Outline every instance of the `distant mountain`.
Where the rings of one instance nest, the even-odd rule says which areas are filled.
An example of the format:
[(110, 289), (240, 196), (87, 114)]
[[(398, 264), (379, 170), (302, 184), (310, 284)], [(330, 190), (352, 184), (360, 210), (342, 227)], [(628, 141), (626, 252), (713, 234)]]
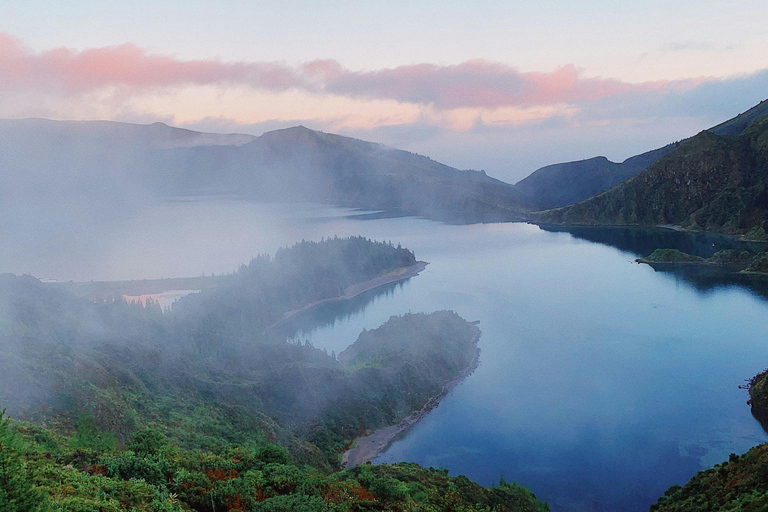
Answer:
[(208, 147), (178, 148), (162, 153), (151, 173), (143, 178), (155, 189), (168, 195), (211, 194), (239, 194), (262, 200), (315, 201), (367, 209), (395, 210), (434, 218), (464, 220), (505, 219), (521, 219), (520, 211), (528, 206), (524, 196), (511, 185), (489, 177), (483, 172), (458, 170), (420, 155), (361, 140), (315, 131), (300, 126), (266, 133), (252, 142), (237, 148)]
[[(602, 156), (580, 161), (554, 164), (539, 169), (516, 184), (516, 188), (525, 194), (541, 209), (558, 208), (582, 201), (636, 175), (676, 148), (680, 143), (675, 143), (629, 158), (621, 163), (612, 162)], [(708, 130), (718, 135), (737, 135), (743, 133), (756, 119), (768, 114), (768, 99), (736, 117)]]
[(556, 210), (545, 211), (537, 217), (538, 222), (551, 223), (604, 225), (674, 225), (690, 229), (702, 229), (743, 235), (753, 239), (765, 239), (768, 228), (768, 115), (756, 120), (742, 135), (718, 135), (712, 131), (704, 131), (678, 147), (644, 171), (632, 178), (583, 202)]
[(79, 197), (102, 203), (120, 200), (132, 192), (166, 196), (195, 195), (236, 195), (258, 200), (279, 201), (314, 201), (368, 209), (394, 210), (436, 218), (462, 220), (521, 219), (520, 211), (530, 205), (523, 194), (510, 185), (489, 177), (483, 172), (458, 170), (422, 156), (382, 145), (298, 127), (268, 132), (261, 136), (208, 134), (175, 128), (159, 123), (146, 125), (106, 122), (65, 122), (32, 119), (0, 121), (0, 199), (11, 198), (24, 190), (32, 197), (48, 203), (47, 194)]

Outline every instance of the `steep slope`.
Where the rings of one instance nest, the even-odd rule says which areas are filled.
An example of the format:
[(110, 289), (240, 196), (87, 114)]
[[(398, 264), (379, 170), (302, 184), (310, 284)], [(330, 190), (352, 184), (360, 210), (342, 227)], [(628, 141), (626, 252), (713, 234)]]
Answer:
[(562, 209), (545, 212), (538, 217), (538, 221), (548, 223), (608, 225), (675, 225), (691, 229), (702, 229), (745, 235), (749, 238), (764, 239), (768, 228), (768, 115), (753, 123), (741, 136), (720, 136), (708, 131), (702, 132), (636, 176), (606, 191), (580, 203)]
[[(557, 208), (580, 202), (627, 179), (636, 175), (672, 151), (681, 143), (686, 141), (681, 141), (629, 158), (621, 163), (612, 162), (602, 156), (580, 161), (555, 164), (540, 168), (516, 184), (516, 188), (525, 194), (542, 209)], [(718, 135), (740, 135), (757, 119), (768, 114), (768, 99), (734, 118), (707, 130)]]

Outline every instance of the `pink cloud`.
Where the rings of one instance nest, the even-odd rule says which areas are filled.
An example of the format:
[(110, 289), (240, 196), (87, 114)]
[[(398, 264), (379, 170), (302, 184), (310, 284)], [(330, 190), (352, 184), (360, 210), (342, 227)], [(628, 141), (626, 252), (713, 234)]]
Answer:
[(448, 109), (465, 107), (496, 108), (510, 106), (550, 105), (567, 102), (590, 101), (635, 91), (661, 91), (667, 89), (687, 89), (695, 86), (701, 80), (688, 80), (673, 82), (662, 81), (633, 84), (612, 79), (596, 78), (584, 78), (574, 65), (563, 66), (550, 73), (536, 72), (521, 72), (511, 66), (480, 60), (472, 60), (457, 65), (443, 66), (420, 64), (367, 72), (348, 72), (328, 81), (326, 90), (340, 94), (375, 98), (384, 97), (408, 102), (431, 103), (440, 108)]
[(0, 88), (51, 91), (67, 94), (76, 94), (94, 91), (108, 87), (122, 87), (135, 90), (163, 87), (182, 87), (190, 85), (242, 85), (273, 91), (295, 89), (367, 99), (386, 99), (433, 106), (439, 109), (522, 107), (591, 101), (632, 92), (676, 90), (694, 87), (699, 81), (653, 82), (634, 84), (603, 78), (585, 78), (575, 66), (567, 65), (550, 72), (522, 72), (508, 65), (480, 60), (472, 60), (454, 65), (419, 64), (371, 71), (350, 71), (334, 60), (320, 60), (293, 66), (277, 62), (225, 62), (217, 60), (181, 60), (172, 56), (151, 54), (132, 44), (76, 51), (65, 47), (38, 53), (27, 50), (17, 38), (0, 32)]
[(65, 47), (36, 54), (23, 47), (20, 41), (4, 33), (0, 33), (0, 86), (31, 89), (58, 90), (67, 93), (82, 93), (112, 86), (123, 86), (140, 89), (173, 86), (219, 84), (243, 84), (270, 90), (283, 90), (302, 85), (304, 80), (297, 71), (284, 64), (271, 62), (249, 63), (227, 63), (215, 60), (180, 60), (170, 56), (148, 54), (133, 44), (76, 51)]

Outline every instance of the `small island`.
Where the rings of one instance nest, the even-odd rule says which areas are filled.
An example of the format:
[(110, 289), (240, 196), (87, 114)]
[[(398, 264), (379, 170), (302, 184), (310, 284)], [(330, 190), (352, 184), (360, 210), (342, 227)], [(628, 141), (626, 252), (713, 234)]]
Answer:
[(744, 275), (768, 275), (768, 251), (755, 254), (745, 251), (727, 249), (716, 252), (711, 258), (705, 258), (687, 253), (674, 249), (656, 249), (649, 256), (635, 260), (639, 263), (649, 264), (655, 269), (661, 269), (681, 265), (694, 265), (718, 268), (727, 273), (738, 273)]

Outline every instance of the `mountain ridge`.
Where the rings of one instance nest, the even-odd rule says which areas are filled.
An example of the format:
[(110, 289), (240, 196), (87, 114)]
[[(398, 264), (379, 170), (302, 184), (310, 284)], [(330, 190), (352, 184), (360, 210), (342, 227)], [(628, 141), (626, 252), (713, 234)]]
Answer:
[(536, 216), (537, 222), (580, 225), (671, 225), (694, 230), (708, 230), (744, 236), (749, 239), (765, 240), (768, 229), (768, 114), (756, 120), (741, 135), (720, 135), (707, 130), (701, 132), (642, 172), (620, 184), (579, 203), (559, 209), (546, 211)]
[[(537, 170), (515, 184), (516, 188), (527, 195), (541, 210), (563, 207), (583, 201), (638, 174), (691, 138), (687, 138), (628, 158), (620, 163), (613, 162), (602, 156), (576, 161), (548, 165)], [(719, 135), (737, 135), (742, 133), (757, 119), (768, 113), (768, 100), (765, 100), (737, 116), (706, 130)]]
[[(522, 211), (531, 207), (525, 196), (511, 185), (487, 176), (484, 172), (457, 169), (420, 155), (379, 144), (313, 130), (300, 126), (270, 131), (258, 137), (240, 134), (208, 134), (169, 126), (162, 123), (143, 125), (105, 121), (55, 121), (39, 119), (0, 120), (0, 175), (5, 183), (0, 185), (0, 195), (13, 200), (19, 189), (31, 192), (27, 203), (41, 200), (33, 194), (49, 188), (56, 197), (76, 194), (100, 197), (99, 204), (124, 201), (121, 191), (133, 189), (161, 197), (192, 195), (236, 195), (255, 200), (296, 202), (313, 201), (357, 208), (388, 210), (446, 220), (473, 221), (492, 220), (523, 220)], [(79, 180), (88, 182), (87, 192), (74, 186)]]

